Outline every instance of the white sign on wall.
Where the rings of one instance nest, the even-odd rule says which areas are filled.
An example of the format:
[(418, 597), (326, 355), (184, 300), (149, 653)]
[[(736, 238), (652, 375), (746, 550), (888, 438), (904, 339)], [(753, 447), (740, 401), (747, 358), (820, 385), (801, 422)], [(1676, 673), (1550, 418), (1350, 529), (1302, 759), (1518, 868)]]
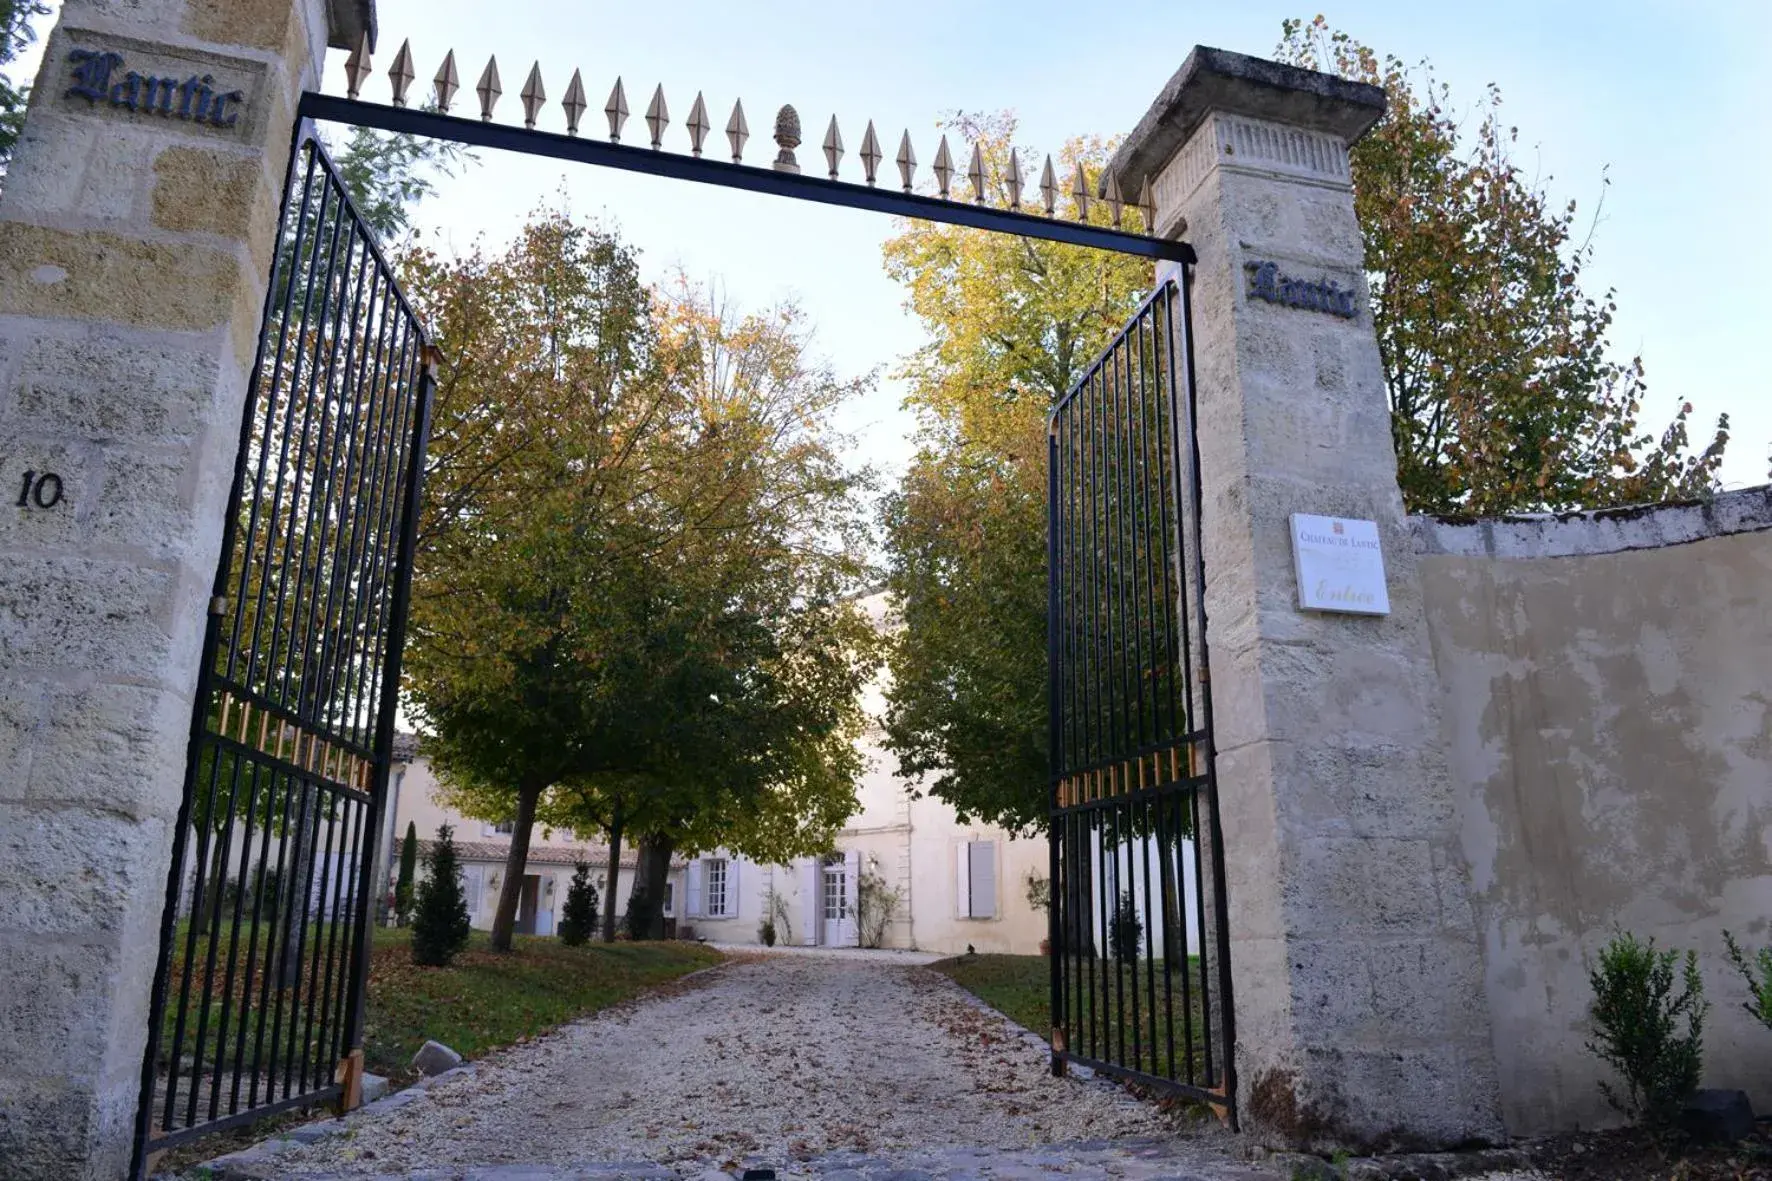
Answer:
[(1373, 521), (1299, 514), (1291, 514), (1291, 527), (1301, 609), (1376, 615), (1388, 615), (1390, 608), (1377, 526)]

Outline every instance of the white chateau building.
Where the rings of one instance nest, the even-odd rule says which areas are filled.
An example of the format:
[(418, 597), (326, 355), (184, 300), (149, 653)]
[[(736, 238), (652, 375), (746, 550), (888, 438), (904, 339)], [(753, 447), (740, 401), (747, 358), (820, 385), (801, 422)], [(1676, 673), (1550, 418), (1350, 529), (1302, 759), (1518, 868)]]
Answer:
[[(1044, 838), (1016, 839), (995, 826), (959, 823), (951, 806), (933, 797), (914, 798), (893, 756), (881, 746), (885, 674), (864, 695), (870, 726), (860, 742), (869, 767), (858, 789), (858, 808), (835, 839), (831, 855), (766, 866), (718, 850), (672, 866), (666, 912), (678, 935), (722, 943), (755, 944), (764, 919), (776, 915), (778, 944), (857, 946), (863, 939), (856, 906), (863, 889), (896, 897), (879, 945), (947, 953), (986, 952), (1037, 954), (1047, 931), (1047, 916), (1028, 901), (1029, 878), (1046, 878), (1049, 849)], [(446, 809), (435, 797), (437, 783), (421, 753), (407, 745), (390, 778), (389, 826), (384, 835), (384, 883), (391, 884), (407, 823), (414, 822), (421, 842), (432, 838), (441, 823), (453, 825), (466, 879), (468, 904), (475, 928), (490, 928), (502, 881), (511, 830)], [(517, 929), (522, 933), (553, 935), (576, 861), (590, 863), (601, 900), (607, 875), (607, 843), (538, 827), (532, 839)], [(624, 851), (617, 893), (618, 911), (625, 911), (634, 865), (633, 853)], [(883, 623), (886, 599), (877, 593), (862, 602), (873, 617)]]

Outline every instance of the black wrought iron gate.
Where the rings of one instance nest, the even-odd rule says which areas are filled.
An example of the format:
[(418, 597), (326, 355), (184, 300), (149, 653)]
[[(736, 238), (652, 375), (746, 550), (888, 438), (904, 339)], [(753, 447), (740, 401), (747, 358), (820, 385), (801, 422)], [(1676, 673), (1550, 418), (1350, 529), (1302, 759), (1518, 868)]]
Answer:
[(271, 1112), (336, 1096), (354, 1084), (361, 1044), (376, 841), (387, 784), (416, 515), (431, 399), (427, 337), (310, 125), (298, 132), (206, 631), (143, 1067), (135, 1173), (150, 1151)]
[(1205, 635), (1188, 288), (1186, 278), (1161, 284), (1051, 415), (1049, 440), (1049, 652), (1051, 719), (1051, 972), (1054, 1070), (1074, 1062), (1211, 1103), (1235, 1121), (1229, 964)]

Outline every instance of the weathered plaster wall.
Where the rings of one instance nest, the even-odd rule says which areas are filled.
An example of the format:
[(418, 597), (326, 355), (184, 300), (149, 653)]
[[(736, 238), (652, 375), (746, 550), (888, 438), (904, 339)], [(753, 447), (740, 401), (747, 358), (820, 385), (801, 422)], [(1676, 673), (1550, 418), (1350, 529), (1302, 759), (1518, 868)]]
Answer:
[(1613, 1118), (1597, 1088), (1603, 1069), (1585, 1049), (1588, 964), (1617, 927), (1700, 953), (1711, 1010), (1706, 1040), (1706, 1085), (1745, 1088), (1759, 1111), (1772, 1110), (1772, 1034), (1741, 1010), (1745, 986), (1724, 959), (1723, 929), (1757, 946), (1772, 938), (1772, 489), (1751, 489), (1702, 506), (1461, 524), (1415, 520), (1433, 648), (1443, 688), (1444, 718), (1485, 961), (1485, 980), (1509, 1132), (1523, 1134), (1602, 1124)]

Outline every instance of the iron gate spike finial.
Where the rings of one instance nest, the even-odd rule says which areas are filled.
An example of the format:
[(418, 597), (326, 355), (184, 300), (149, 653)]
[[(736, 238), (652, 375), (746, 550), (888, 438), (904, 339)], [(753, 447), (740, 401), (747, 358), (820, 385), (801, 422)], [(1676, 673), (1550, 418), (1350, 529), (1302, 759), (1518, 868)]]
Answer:
[(1006, 181), (1008, 192), (1010, 210), (1021, 211), (1021, 196), (1023, 184), (1018, 152), (1012, 147), (1009, 159), (1008, 175)]
[(495, 54), (489, 60), (476, 86), (476, 91), (480, 98), (482, 121), (491, 122), (494, 106), (503, 93)]
[(618, 75), (604, 110), (609, 124), (611, 142), (619, 142), (622, 128), (630, 113), (622, 80)]
[(454, 97), (459, 89), (459, 79), (453, 48), (447, 54), (434, 79), (434, 93), (439, 110), (447, 114)]
[(980, 142), (974, 142), (968, 170), (968, 177), (972, 187), (974, 203), (983, 205), (986, 199), (984, 166)]
[(876, 182), (878, 166), (883, 157), (876, 134), (873, 121), (869, 119), (860, 151), (860, 158), (863, 163), (866, 184), (872, 187)]
[(774, 139), (780, 149), (773, 165), (774, 170), (798, 174), (800, 170), (793, 151), (801, 144), (801, 128), (797, 112), (792, 105), (782, 105), (776, 117), (774, 127)]
[(1103, 184), (1103, 196), (1109, 207), (1112, 225), (1117, 229), (1122, 227), (1123, 200), (1116, 173), (1110, 168), (1104, 171)]
[(1057, 194), (1057, 179), (1050, 154), (1046, 155), (1040, 186), (1044, 211), (1047, 217), (1055, 217)]
[(365, 30), (356, 49), (352, 52), (345, 65), (347, 84), (347, 97), (354, 100), (359, 97), (362, 84), (372, 73), (371, 52), (369, 33)]
[(393, 88), (393, 106), (405, 108), (407, 91), (415, 76), (409, 39), (404, 41), (389, 70), (389, 75)]
[(914, 174), (917, 162), (907, 128), (902, 136), (896, 159), (901, 176), (903, 191), (910, 193), (913, 189)]
[(712, 129), (702, 92), (698, 92), (686, 124), (691, 139), (692, 155), (700, 158), (706, 134)]
[(562, 102), (567, 119), (568, 131), (569, 136), (577, 136), (582, 116), (588, 105), (580, 71), (576, 67)]
[(521, 95), (525, 110), (525, 126), (531, 129), (535, 128), (537, 116), (546, 100), (546, 95), (538, 60), (533, 65), (523, 88)]
[(1156, 202), (1149, 174), (1143, 180), (1137, 204), (1143, 223), (1144, 232), (1148, 235), (1155, 236), (1157, 232)]
[(656, 87), (645, 116), (645, 120), (649, 127), (651, 147), (655, 150), (661, 149), (663, 131), (669, 125), (669, 113), (661, 83)]
[(845, 150), (838, 125), (837, 118), (833, 113), (823, 143), (823, 150), (827, 160), (829, 179), (838, 180), (838, 167)]
[(750, 135), (741, 100), (735, 100), (735, 106), (726, 126), (726, 131), (732, 150), (733, 163), (740, 163), (744, 146)]
[(939, 194), (944, 200), (949, 198), (950, 181), (953, 170), (947, 137), (943, 133), (932, 168), (937, 180)]
[(1085, 168), (1083, 163), (1079, 161), (1075, 172), (1072, 191), (1076, 221), (1087, 221), (1089, 196)]

